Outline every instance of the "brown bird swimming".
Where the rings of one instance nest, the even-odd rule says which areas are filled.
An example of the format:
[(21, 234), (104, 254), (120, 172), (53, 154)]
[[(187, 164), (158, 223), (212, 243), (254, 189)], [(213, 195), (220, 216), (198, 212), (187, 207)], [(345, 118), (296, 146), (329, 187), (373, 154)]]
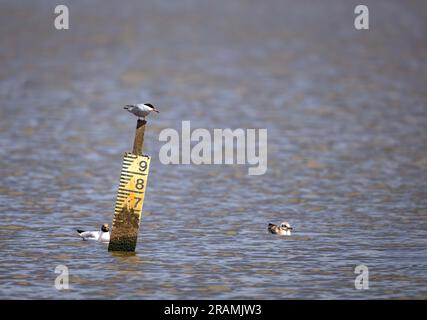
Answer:
[(268, 225), (268, 230), (270, 233), (279, 235), (284, 236), (290, 236), (291, 234), (291, 230), (293, 230), (293, 229), (288, 222), (284, 221), (286, 222), (282, 222), (280, 226), (270, 223)]

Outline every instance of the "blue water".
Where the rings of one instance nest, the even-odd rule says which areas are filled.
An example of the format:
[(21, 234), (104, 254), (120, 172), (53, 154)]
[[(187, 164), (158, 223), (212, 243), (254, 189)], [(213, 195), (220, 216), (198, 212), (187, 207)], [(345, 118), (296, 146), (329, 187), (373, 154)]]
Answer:
[[(53, 26), (55, 1), (1, 1), (0, 6), (0, 246), (0, 299), (53, 299), (201, 299), (277, 299), (300, 298), (330, 299), (427, 298), (427, 98), (425, 88), (427, 77), (425, 62), (427, 7), (423, 1), (365, 1), (371, 11), (371, 30), (357, 32), (353, 26), (354, 1), (196, 1), (148, 3), (134, 0), (109, 3), (102, 1), (66, 1), (70, 9), (70, 30), (58, 31)], [(111, 224), (123, 153), (131, 150), (136, 119), (121, 109), (122, 104), (149, 100), (162, 112), (149, 119), (144, 148), (152, 159), (137, 249), (133, 256), (108, 253), (106, 245), (80, 241), (75, 228), (96, 228), (103, 223)], [(163, 143), (157, 140), (162, 128), (180, 129), (182, 120), (190, 120), (192, 128), (268, 128), (268, 170), (263, 176), (249, 176), (245, 165), (163, 165), (157, 156)], [(292, 237), (282, 238), (267, 234), (267, 224), (287, 220), (296, 228)], [(70, 290), (59, 291), (54, 287), (56, 265), (68, 266)], [(369, 290), (356, 290), (354, 268), (361, 263), (369, 268)]]

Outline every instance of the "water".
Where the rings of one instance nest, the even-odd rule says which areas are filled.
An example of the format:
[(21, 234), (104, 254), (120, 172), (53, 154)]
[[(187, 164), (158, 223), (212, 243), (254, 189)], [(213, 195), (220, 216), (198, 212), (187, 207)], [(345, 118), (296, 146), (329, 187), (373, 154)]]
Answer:
[[(0, 13), (0, 165), (1, 171), (0, 204), (0, 298), (50, 299), (80, 298), (149, 299), (239, 298), (243, 299), (332, 298), (427, 298), (427, 197), (426, 20), (427, 7), (423, 1), (365, 1), (371, 11), (371, 30), (357, 32), (353, 26), (354, 1), (198, 1), (142, 3), (136, 0), (117, 3), (70, 1), (70, 31), (56, 31), (53, 26), (55, 1), (2, 1)], [(121, 109), (122, 104), (149, 100), (162, 111), (151, 119), (146, 134), (145, 152), (153, 156), (137, 250), (134, 255), (111, 254), (104, 244), (81, 242), (74, 228), (93, 228), (105, 222), (111, 223), (123, 152), (130, 151), (136, 119)], [(207, 165), (162, 165), (158, 158), (160, 131), (165, 128), (181, 129), (181, 120), (190, 120), (192, 128), (268, 128), (268, 172), (262, 176), (247, 176), (247, 166)], [(267, 222), (289, 221), (296, 230), (291, 238), (281, 238), (267, 234)], [(70, 291), (57, 291), (54, 286), (56, 265), (67, 265), (70, 273)], [(369, 267), (369, 290), (354, 289), (354, 268), (361, 263)]]

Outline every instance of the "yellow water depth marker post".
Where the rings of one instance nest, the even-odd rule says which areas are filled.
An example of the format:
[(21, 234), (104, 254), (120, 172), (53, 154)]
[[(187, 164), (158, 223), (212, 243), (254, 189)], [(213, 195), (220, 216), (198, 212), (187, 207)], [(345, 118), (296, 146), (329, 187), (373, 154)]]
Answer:
[(122, 251), (131, 252), (135, 251), (140, 223), (150, 163), (150, 157), (146, 155), (142, 156), (146, 121), (138, 119), (132, 153), (125, 153), (124, 156), (115, 208), (115, 212), (112, 225), (112, 230), (108, 250), (111, 251)]

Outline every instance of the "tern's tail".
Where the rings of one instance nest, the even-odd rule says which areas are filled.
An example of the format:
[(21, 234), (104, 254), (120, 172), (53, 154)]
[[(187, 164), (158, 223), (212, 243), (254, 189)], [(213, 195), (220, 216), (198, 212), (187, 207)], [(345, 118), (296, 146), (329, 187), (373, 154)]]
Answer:
[(132, 105), (126, 105), (124, 108), (124, 109), (129, 110), (134, 106)]
[(85, 232), (84, 230), (77, 229), (77, 231), (79, 234)]

